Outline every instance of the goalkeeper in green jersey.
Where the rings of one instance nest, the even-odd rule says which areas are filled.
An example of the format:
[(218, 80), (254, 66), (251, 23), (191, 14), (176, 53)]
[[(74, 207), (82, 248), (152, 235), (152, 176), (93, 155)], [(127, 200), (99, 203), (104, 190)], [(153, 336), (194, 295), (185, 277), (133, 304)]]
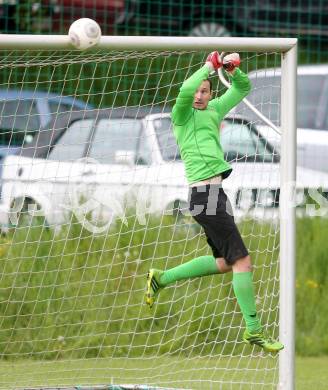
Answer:
[[(147, 277), (146, 302), (151, 308), (159, 291), (168, 285), (180, 280), (233, 271), (233, 289), (246, 324), (246, 328), (243, 335), (243, 342), (258, 345), (268, 352), (277, 352), (283, 348), (283, 344), (268, 337), (264, 334), (257, 314), (253, 287), (251, 259), (241, 237), (233, 218), (231, 205), (222, 187), (222, 180), (229, 176), (232, 170), (231, 166), (225, 160), (219, 137), (220, 123), (226, 114), (244, 98), (250, 92), (251, 86), (248, 76), (239, 69), (240, 59), (237, 53), (230, 54), (221, 59), (218, 52), (213, 52), (208, 55), (205, 65), (184, 82), (177, 97), (172, 113), (172, 118), (174, 126), (174, 134), (177, 140), (190, 188), (190, 210), (192, 217), (203, 227), (208, 243), (213, 251), (213, 256), (201, 256), (179, 266), (164, 271), (156, 269), (150, 269)], [(219, 98), (212, 99), (212, 87), (208, 75), (222, 67), (228, 74), (232, 83), (231, 87)]]

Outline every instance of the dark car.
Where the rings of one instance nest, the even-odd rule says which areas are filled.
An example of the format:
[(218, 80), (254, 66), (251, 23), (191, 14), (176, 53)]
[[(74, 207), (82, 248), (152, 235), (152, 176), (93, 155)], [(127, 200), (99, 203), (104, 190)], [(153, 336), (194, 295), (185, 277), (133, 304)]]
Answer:
[(67, 33), (72, 22), (80, 18), (90, 18), (94, 20), (99, 24), (104, 35), (113, 34), (115, 31), (115, 27), (117, 23), (122, 16), (124, 11), (124, 0), (55, 0), (59, 11), (56, 15), (55, 26), (55, 31), (59, 31), (62, 33)]
[(53, 33), (54, 29), (54, 22), (59, 10), (55, 0), (32, 1), (30, 0), (5, 0), (0, 2), (0, 32), (5, 33)]
[(291, 0), (287, 2), (283, 0), (264, 0), (260, 1), (250, 0), (239, 1), (229, 0), (220, 1), (214, 0), (183, 0), (179, 1), (173, 0), (151, 1), (125, 0), (125, 26), (134, 26), (139, 34), (166, 35), (216, 36), (242, 35), (241, 36), (260, 35), (273, 36), (288, 35), (301, 37), (311, 35), (316, 37), (321, 36), (328, 37), (328, 2), (320, 0)]
[(0, 157), (13, 153), (15, 149), (23, 144), (28, 144), (32, 142), (34, 136), (40, 129), (44, 129), (56, 115), (73, 111), (82, 111), (92, 109), (92, 106), (81, 100), (68, 96), (62, 96), (58, 94), (39, 91), (22, 90), (8, 89), (0, 89)]

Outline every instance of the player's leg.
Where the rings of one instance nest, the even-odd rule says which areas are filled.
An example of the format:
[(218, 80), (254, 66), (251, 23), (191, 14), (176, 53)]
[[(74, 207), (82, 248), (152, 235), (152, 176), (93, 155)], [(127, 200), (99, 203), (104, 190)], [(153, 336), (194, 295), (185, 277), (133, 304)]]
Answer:
[(222, 257), (217, 257), (216, 260), (217, 266), (221, 274), (227, 273), (232, 271), (232, 266), (227, 264), (226, 260)]
[[(232, 265), (233, 275), (233, 287), (236, 298), (246, 324), (246, 329), (243, 335), (244, 342), (253, 345), (257, 345), (264, 349), (267, 352), (271, 352), (275, 353), (280, 351), (284, 346), (278, 341), (276, 341), (267, 336), (263, 331), (257, 314), (252, 273), (251, 257), (248, 255), (234, 261)], [(234, 237), (238, 242), (242, 238)]]
[(214, 204), (215, 213), (204, 212), (195, 217), (203, 227), (212, 245), (224, 257), (227, 267), (231, 267), (233, 271), (233, 288), (241, 311), (246, 324), (246, 330), (244, 334), (244, 341), (251, 344), (257, 344), (267, 351), (276, 352), (283, 348), (283, 345), (268, 338), (263, 334), (261, 325), (256, 311), (256, 307), (252, 273), (252, 268), (251, 259), (236, 225), (233, 217), (231, 204), (222, 188)]
[(233, 270), (233, 286), (236, 297), (245, 321), (247, 329), (252, 332), (257, 333), (261, 330), (261, 325), (257, 315), (255, 301), (252, 277), (252, 268), (250, 256), (237, 227), (235, 223), (230, 202), (222, 188), (208, 189), (208, 194), (215, 194), (216, 198), (211, 200), (211, 210), (208, 203), (207, 210), (194, 217), (203, 227), (205, 231), (213, 251), (217, 251), (225, 259), (224, 263)]
[(178, 281), (199, 277), (222, 273), (231, 271), (231, 267), (226, 264), (223, 258), (216, 253), (211, 256), (201, 256), (182, 264), (164, 271), (157, 269), (150, 269), (147, 276), (146, 302), (151, 308), (154, 302), (154, 301), (160, 290), (169, 285)]
[[(200, 256), (176, 267), (164, 271), (157, 269), (150, 269), (147, 275), (147, 282), (145, 298), (147, 304), (152, 307), (155, 299), (161, 289), (168, 285), (181, 280), (228, 272), (231, 269), (226, 269), (224, 260), (221, 254), (206, 233), (206, 218), (202, 217), (207, 207), (209, 191), (209, 186), (202, 186), (207, 191), (198, 191), (198, 189), (194, 187), (190, 193), (190, 211), (193, 211), (195, 204), (203, 210), (200, 214), (192, 217), (204, 228), (208, 243), (212, 249), (213, 256)], [(217, 259), (222, 259), (218, 261)]]
[[(233, 276), (233, 280), (232, 280), (234, 292), (236, 297), (248, 330), (254, 333), (261, 331), (261, 325), (257, 314), (256, 307), (253, 283), (253, 277), (251, 259), (249, 255), (247, 255), (236, 260), (227, 260), (232, 264)], [(232, 239), (237, 243), (240, 248), (244, 245), (238, 231), (236, 230)]]

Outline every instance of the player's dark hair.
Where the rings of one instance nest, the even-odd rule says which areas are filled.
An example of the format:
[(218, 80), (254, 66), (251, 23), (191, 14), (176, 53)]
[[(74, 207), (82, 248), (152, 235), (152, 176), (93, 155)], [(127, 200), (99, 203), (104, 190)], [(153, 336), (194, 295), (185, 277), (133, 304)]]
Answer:
[(210, 93), (212, 90), (212, 80), (208, 78), (204, 80), (207, 81), (208, 81), (210, 86)]

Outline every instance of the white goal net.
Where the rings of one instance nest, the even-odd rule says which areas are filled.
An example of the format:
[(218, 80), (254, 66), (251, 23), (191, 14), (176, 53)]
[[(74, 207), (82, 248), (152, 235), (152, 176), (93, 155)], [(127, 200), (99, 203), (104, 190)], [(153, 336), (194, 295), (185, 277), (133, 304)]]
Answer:
[[(69, 51), (13, 50), (0, 51), (0, 152), (1, 156), (0, 251), (1, 276), (0, 283), (0, 388), (58, 388), (155, 389), (159, 388), (208, 389), (276, 389), (279, 382), (279, 357), (242, 343), (244, 323), (232, 289), (231, 274), (210, 276), (178, 282), (165, 288), (159, 295), (152, 310), (144, 302), (147, 271), (151, 268), (168, 269), (199, 256), (211, 253), (202, 230), (188, 213), (188, 187), (180, 154), (173, 135), (170, 113), (182, 82), (203, 65), (209, 50), (101, 50), (82, 53)], [(274, 337), (279, 338), (280, 268), (281, 137), (241, 104), (225, 118), (218, 130), (226, 158), (232, 164), (233, 172), (223, 186), (233, 206), (236, 221), (252, 258), (257, 309), (265, 330)], [(270, 49), (261, 52), (241, 50), (241, 69), (250, 75), (253, 87), (250, 98), (255, 107), (277, 126), (281, 127), (281, 52)], [(216, 75), (212, 75), (214, 95), (219, 96), (227, 90)]]

